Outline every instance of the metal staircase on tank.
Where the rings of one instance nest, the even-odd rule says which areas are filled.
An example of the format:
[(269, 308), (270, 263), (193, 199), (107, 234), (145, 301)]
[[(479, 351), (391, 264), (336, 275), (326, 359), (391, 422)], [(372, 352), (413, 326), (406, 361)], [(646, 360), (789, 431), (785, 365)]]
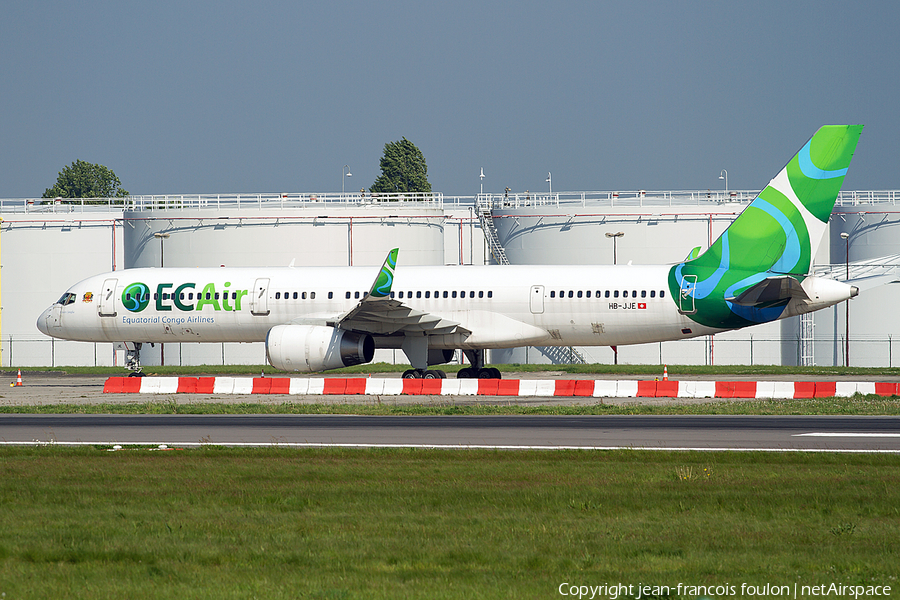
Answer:
[(814, 321), (812, 312), (800, 315), (800, 341), (798, 350), (799, 352), (799, 365), (804, 367), (815, 366), (814, 345)]
[(497, 265), (510, 265), (504, 249), (500, 242), (498, 233), (494, 224), (492, 212), (492, 204), (489, 196), (479, 194), (476, 200), (476, 210), (482, 230), (487, 241), (490, 253)]
[[(496, 264), (501, 265), (510, 265), (493, 220), (491, 196), (486, 195), (477, 195), (476, 200), (476, 212), (490, 252)], [(557, 346), (534, 346), (538, 351), (550, 360), (552, 364), (587, 364), (584, 356), (573, 347)]]

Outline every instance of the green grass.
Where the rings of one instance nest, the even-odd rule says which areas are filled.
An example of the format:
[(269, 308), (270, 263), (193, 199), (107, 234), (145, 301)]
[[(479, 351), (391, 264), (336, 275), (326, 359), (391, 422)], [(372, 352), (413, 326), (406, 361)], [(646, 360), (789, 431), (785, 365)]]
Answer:
[(553, 405), (533, 406), (514, 404), (490, 404), (483, 400), (463, 403), (437, 398), (430, 404), (395, 404), (393, 399), (387, 402), (376, 401), (369, 403), (305, 403), (301, 402), (211, 403), (169, 395), (152, 400), (120, 403), (31, 405), (0, 406), (0, 414), (26, 413), (33, 414), (337, 414), (382, 415), (600, 415), (608, 414), (647, 415), (679, 414), (684, 415), (716, 414), (725, 415), (900, 415), (900, 398), (872, 395), (843, 398), (824, 398), (797, 400), (710, 401), (701, 403), (661, 405), (631, 404), (616, 405), (596, 403), (585, 405)]
[(553, 598), (562, 582), (589, 585), (612, 583), (661, 585), (682, 582), (693, 585), (826, 583), (896, 585), (900, 550), (900, 456), (751, 453), (563, 452), (269, 450), (107, 451), (95, 448), (3, 448), (0, 455), (0, 593), (10, 600), (22, 598)]
[[(736, 375), (750, 376), (754, 375), (813, 376), (872, 376), (895, 377), (900, 376), (900, 367), (805, 367), (770, 365), (736, 365), (716, 366), (668, 364), (669, 377), (675, 378), (679, 375), (708, 375), (713, 376)], [(535, 365), (510, 364), (496, 366), (503, 372), (529, 373), (546, 372), (561, 372), (574, 375), (609, 374), (656, 377), (662, 375), (662, 365), (616, 365), (598, 364), (576, 365)], [(262, 371), (268, 376), (287, 376), (291, 375), (267, 365), (203, 365), (199, 366), (151, 366), (144, 369), (148, 375), (181, 376), (213, 375), (259, 375)], [(126, 375), (126, 371), (120, 367), (23, 367), (22, 372), (56, 372), (77, 375)], [(400, 373), (411, 367), (403, 364), (372, 363), (348, 368), (333, 370), (315, 376), (337, 376), (347, 374), (374, 373)], [(454, 374), (462, 367), (458, 365), (439, 365), (435, 367)], [(3, 376), (16, 375), (16, 368), (0, 371)]]

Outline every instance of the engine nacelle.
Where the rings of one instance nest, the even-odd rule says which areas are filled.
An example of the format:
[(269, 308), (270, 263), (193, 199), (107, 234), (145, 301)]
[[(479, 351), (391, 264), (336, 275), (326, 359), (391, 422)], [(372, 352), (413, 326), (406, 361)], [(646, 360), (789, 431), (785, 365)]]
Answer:
[(315, 372), (367, 363), (373, 359), (375, 347), (374, 339), (369, 335), (353, 333), (324, 326), (290, 325), (278, 325), (269, 331), (266, 338), (267, 359), (272, 366), (278, 369), (291, 371)]
[(444, 364), (449, 362), (453, 359), (455, 352), (451, 349), (435, 349), (431, 348), (428, 350), (427, 361), (427, 365), (431, 366), (432, 365)]

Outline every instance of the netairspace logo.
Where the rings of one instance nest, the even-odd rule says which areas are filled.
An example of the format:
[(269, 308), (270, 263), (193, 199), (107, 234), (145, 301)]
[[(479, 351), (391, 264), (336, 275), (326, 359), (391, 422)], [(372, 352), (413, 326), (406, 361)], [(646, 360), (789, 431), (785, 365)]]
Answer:
[(886, 585), (852, 585), (836, 583), (822, 583), (810, 585), (801, 585), (795, 581), (793, 585), (759, 584), (740, 583), (740, 585), (728, 583), (721, 585), (692, 585), (681, 583), (674, 585), (654, 585), (613, 583), (598, 585), (582, 585), (563, 582), (557, 589), (558, 595), (577, 598), (581, 600), (619, 600), (627, 596), (639, 600), (671, 597), (714, 598), (723, 597), (746, 598), (764, 598), (781, 597), (796, 600), (800, 598), (850, 598), (857, 600), (864, 598), (891, 596), (892, 586)]

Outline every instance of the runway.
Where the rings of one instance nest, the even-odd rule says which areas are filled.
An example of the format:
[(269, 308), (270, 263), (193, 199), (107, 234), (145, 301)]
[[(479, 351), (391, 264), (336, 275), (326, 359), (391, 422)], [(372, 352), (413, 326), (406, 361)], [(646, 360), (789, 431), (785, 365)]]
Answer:
[(166, 445), (170, 447), (195, 447), (203, 445), (374, 448), (435, 448), (560, 449), (603, 449), (856, 452), (900, 453), (900, 417), (878, 416), (451, 416), (264, 415), (46, 415), (14, 414), (0, 416), (0, 443), (7, 445), (59, 444), (64, 445)]

